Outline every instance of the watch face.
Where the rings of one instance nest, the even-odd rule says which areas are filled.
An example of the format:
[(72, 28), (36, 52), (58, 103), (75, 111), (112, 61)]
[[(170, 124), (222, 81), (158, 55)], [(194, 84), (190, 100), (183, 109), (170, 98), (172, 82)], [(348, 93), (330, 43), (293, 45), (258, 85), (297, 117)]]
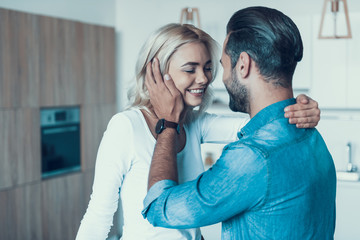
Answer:
[(159, 134), (163, 131), (164, 127), (164, 119), (160, 119), (157, 123), (155, 128), (155, 132), (158, 134)]

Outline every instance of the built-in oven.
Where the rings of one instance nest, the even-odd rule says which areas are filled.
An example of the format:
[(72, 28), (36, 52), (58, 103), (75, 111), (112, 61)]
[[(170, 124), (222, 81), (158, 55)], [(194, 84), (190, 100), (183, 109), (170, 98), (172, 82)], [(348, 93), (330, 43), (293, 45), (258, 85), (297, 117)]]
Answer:
[(64, 107), (60, 108), (44, 108), (40, 110), (41, 136), (42, 177), (45, 178), (52, 177), (57, 175), (81, 170), (80, 152), (81, 154), (80, 143), (80, 111), (79, 107)]

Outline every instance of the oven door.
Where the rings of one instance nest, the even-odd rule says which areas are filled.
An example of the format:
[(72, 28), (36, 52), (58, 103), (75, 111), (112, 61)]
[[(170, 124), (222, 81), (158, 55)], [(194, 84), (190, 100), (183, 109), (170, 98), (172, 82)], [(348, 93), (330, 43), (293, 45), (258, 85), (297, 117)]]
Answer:
[(44, 124), (41, 128), (41, 140), (42, 162), (42, 177), (45, 178), (60, 174), (77, 171), (81, 170), (80, 163), (80, 125), (79, 121), (68, 120), (64, 118), (60, 121), (56, 121), (56, 118), (52, 118), (48, 116), (55, 116), (59, 111), (54, 114), (48, 114), (46, 119), (53, 119), (53, 123)]

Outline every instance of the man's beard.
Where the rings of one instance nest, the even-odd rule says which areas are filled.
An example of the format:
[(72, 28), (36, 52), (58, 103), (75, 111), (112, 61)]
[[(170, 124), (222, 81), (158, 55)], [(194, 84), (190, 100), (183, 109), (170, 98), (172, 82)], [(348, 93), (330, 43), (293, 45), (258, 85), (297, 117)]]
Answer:
[(240, 83), (235, 71), (232, 71), (231, 78), (231, 80), (228, 87), (226, 84), (225, 86), (229, 94), (230, 99), (229, 106), (232, 111), (237, 112), (250, 113), (249, 94), (247, 89), (246, 86)]

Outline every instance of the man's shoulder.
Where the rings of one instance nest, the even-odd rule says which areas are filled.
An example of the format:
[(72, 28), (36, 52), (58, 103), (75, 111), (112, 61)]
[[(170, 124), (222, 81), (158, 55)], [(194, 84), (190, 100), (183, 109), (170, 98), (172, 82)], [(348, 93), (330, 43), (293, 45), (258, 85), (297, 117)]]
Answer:
[(314, 134), (316, 134), (316, 129), (298, 129), (294, 124), (289, 124), (287, 119), (281, 118), (270, 122), (257, 130), (244, 140), (262, 150), (262, 152), (267, 152), (275, 150), (273, 149), (278, 149), (302, 142), (309, 138)]
[(266, 158), (271, 154), (271, 152), (280, 150), (294, 144), (296, 144), (305, 140), (314, 134), (316, 134), (316, 129), (299, 129), (294, 125), (289, 124), (287, 119), (274, 119), (274, 120), (265, 125), (250, 132), (245, 130), (245, 132), (241, 131), (239, 134), (239, 140), (238, 140), (227, 145), (223, 150), (233, 151), (237, 151), (240, 153), (247, 152), (247, 154), (250, 152), (261, 155), (261, 157)]
[(218, 164), (226, 170), (228, 174), (242, 175), (242, 174), (262, 176), (266, 173), (267, 169), (268, 162), (265, 156), (263, 151), (255, 145), (248, 142), (239, 141), (235, 141), (225, 146), (222, 153), (221, 157), (217, 160), (216, 164)]
[(257, 143), (249, 139), (245, 140), (241, 139), (236, 141), (235, 141), (226, 145), (223, 149), (223, 157), (227, 157), (236, 156), (241, 159), (249, 161), (254, 159), (263, 158), (264, 156), (263, 149), (256, 144)]

